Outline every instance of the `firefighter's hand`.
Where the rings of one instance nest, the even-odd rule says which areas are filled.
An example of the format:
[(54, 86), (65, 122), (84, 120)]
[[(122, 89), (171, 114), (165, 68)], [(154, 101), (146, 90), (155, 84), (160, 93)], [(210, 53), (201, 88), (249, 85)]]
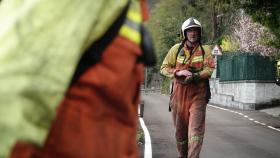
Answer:
[(192, 73), (190, 71), (186, 70), (182, 70), (178, 71), (174, 74), (179, 77), (186, 76), (184, 77), (192, 76)]
[(193, 76), (187, 76), (182, 83), (183, 84), (185, 85), (191, 83), (193, 80), (194, 79)]

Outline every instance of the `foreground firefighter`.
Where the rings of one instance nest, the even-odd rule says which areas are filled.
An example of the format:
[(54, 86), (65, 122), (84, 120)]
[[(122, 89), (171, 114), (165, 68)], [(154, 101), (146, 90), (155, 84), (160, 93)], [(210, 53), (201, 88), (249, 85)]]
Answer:
[(21, 1), (15, 0), (1, 2), (0, 17), (1, 30), (0, 37), (1, 44), (0, 49), (0, 90), (0, 157), (23, 158), (137, 158), (138, 154), (136, 141), (137, 113), (137, 107), (139, 99), (139, 89), (143, 76), (143, 70), (144, 64), (149, 65), (155, 64), (148, 35), (142, 24), (147, 17), (145, 0), (123, 0), (119, 1), (111, 0), (62, 0), (58, 1), (40, 0)]
[(161, 67), (161, 73), (168, 77), (174, 78), (173, 81), (172, 93), (170, 99), (170, 109), (172, 112), (174, 123), (176, 130), (175, 135), (180, 158), (199, 158), (199, 154), (201, 150), (205, 128), (205, 122), (206, 106), (210, 97), (209, 79), (215, 66), (211, 53), (210, 48), (206, 46), (202, 46), (201, 42), (202, 26), (195, 18), (190, 18), (184, 22), (181, 29), (182, 40), (181, 44), (177, 44), (172, 47), (166, 56)]

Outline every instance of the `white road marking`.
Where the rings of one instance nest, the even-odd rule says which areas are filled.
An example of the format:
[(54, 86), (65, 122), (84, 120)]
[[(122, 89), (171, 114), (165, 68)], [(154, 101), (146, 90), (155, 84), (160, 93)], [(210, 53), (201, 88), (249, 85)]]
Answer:
[(230, 112), (237, 114), (244, 117), (245, 118), (249, 119), (249, 120), (254, 122), (254, 123), (262, 125), (274, 130), (280, 132), (280, 129), (274, 128), (276, 127), (268, 126), (266, 124), (253, 119), (254, 118), (251, 118), (246, 115), (245, 115), (242, 113), (235, 111), (227, 109), (212, 105), (209, 104), (207, 105), (213, 108), (219, 109)]
[(266, 124), (264, 123), (260, 123), (261, 125), (266, 126)]
[(280, 132), (280, 129), (275, 128), (271, 126), (266, 126), (269, 128), (277, 131)]
[(149, 132), (144, 122), (143, 118), (139, 118), (141, 126), (144, 132), (145, 140), (144, 158), (152, 158), (152, 151), (151, 140)]

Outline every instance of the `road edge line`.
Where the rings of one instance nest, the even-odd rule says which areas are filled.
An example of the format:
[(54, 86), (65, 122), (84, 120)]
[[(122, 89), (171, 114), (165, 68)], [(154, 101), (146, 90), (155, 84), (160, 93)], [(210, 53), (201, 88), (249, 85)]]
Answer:
[(144, 122), (143, 118), (139, 118), (141, 126), (144, 132), (145, 140), (144, 154), (144, 158), (152, 158), (152, 151), (151, 140), (149, 132)]
[(270, 126), (265, 123), (260, 122), (252, 118), (248, 117), (249, 116), (242, 114), (244, 113), (237, 112), (233, 110), (229, 110), (224, 108), (221, 108), (221, 107), (210, 104), (206, 104), (209, 106), (213, 108), (214, 108), (226, 111), (240, 115), (250, 120), (251, 121), (255, 122), (254, 123), (262, 125), (275, 131), (276, 131), (280, 132), (280, 129), (278, 129), (272, 126)]

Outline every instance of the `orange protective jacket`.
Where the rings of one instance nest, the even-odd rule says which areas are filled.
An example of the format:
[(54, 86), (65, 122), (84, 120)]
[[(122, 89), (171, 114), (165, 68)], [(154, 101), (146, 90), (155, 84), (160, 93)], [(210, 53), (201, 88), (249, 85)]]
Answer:
[(188, 65), (197, 69), (199, 72), (201, 78), (209, 78), (211, 75), (215, 67), (214, 61), (211, 52), (211, 47), (207, 45), (203, 46), (205, 54), (203, 58), (203, 56), (201, 48), (199, 46), (194, 49), (194, 53), (191, 58), (188, 60), (186, 60), (190, 57), (190, 53), (184, 46), (181, 51), (183, 51), (185, 56), (180, 55), (180, 51), (178, 55), (177, 56), (177, 52), (179, 48), (180, 44), (175, 44), (169, 51), (165, 58), (163, 62), (160, 70), (161, 74), (162, 74), (173, 79), (175, 70), (179, 70), (180, 69), (176, 69), (176, 65), (177, 61), (180, 64)]

